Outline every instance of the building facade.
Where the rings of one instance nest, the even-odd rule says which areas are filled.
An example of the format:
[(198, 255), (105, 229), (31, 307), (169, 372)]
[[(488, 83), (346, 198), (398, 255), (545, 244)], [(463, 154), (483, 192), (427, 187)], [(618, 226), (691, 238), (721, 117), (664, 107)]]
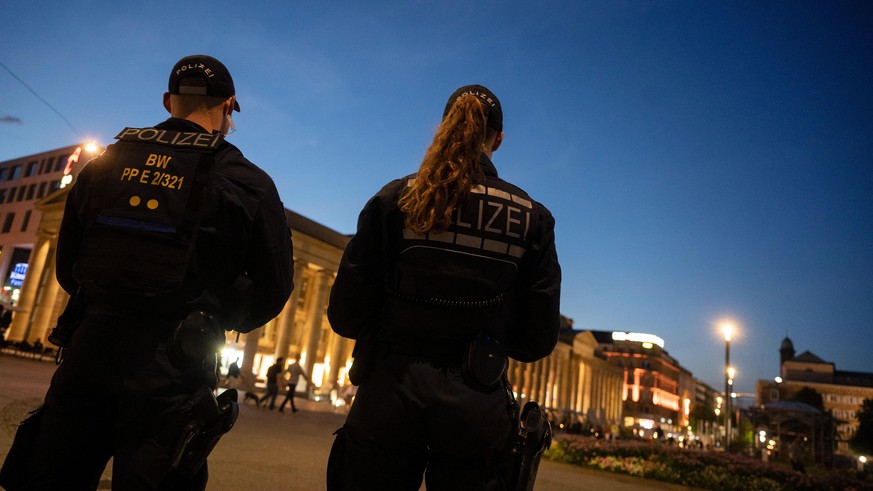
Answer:
[(78, 173), (80, 160), (82, 164), (102, 150), (95, 145), (83, 143), (11, 160), (0, 162), (0, 278), (2, 282), (0, 289), (0, 302), (12, 308), (18, 303), (30, 256), (36, 245), (37, 233), (42, 213), (35, 204), (67, 183)]
[(591, 331), (608, 363), (622, 370), (621, 398), (623, 426), (633, 428), (645, 437), (660, 428), (661, 432), (684, 433), (687, 429), (694, 393), (693, 378), (665, 351), (663, 339), (650, 334), (621, 332)]
[(795, 357), (793, 343), (788, 337), (784, 339), (780, 348), (781, 377), (777, 381), (758, 380), (756, 387), (756, 401), (759, 406), (791, 399), (802, 389), (811, 388), (821, 395), (824, 411), (834, 418), (836, 425), (836, 452), (843, 454), (851, 454), (848, 443), (859, 427), (857, 415), (865, 399), (873, 399), (873, 373), (854, 372), (837, 370), (834, 363), (825, 361), (808, 351)]
[(690, 429), (699, 439), (703, 446), (707, 447), (720, 445), (724, 435), (722, 408), (722, 392), (717, 391), (707, 384), (699, 380), (695, 380), (694, 395), (694, 402), (691, 408)]
[(562, 318), (564, 324), (557, 346), (551, 355), (534, 363), (525, 363), (509, 360), (508, 379), (521, 405), (529, 401), (536, 401), (549, 410), (554, 417), (552, 422), (558, 424), (584, 422), (597, 426), (606, 431), (617, 431), (621, 420), (621, 370), (611, 365), (597, 353), (597, 343), (590, 331), (574, 331), (570, 319)]

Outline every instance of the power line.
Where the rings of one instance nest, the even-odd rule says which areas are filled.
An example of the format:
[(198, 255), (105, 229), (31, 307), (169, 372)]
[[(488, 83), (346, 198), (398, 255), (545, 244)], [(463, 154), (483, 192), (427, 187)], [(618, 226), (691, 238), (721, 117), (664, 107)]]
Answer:
[(84, 135), (65, 117), (55, 108), (26, 83), (4, 64), (0, 61), (0, 67), (4, 68), (7, 72), (27, 89), (36, 97), (48, 107), (66, 123), (76, 135), (83, 139)]

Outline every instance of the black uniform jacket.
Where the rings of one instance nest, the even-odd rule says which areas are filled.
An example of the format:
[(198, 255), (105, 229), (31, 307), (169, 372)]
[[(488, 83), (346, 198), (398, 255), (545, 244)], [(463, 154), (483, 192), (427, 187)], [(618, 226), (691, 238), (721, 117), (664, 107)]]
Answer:
[[(207, 183), (204, 187), (202, 214), (194, 252), (186, 274), (185, 296), (193, 297), (178, 300), (189, 301), (206, 291), (217, 303), (226, 328), (248, 332), (266, 323), (280, 312), (293, 287), (292, 245), (284, 209), (272, 179), (262, 170), (247, 160), (235, 146), (223, 140), (217, 148)], [(126, 164), (111, 160), (108, 148), (105, 153), (88, 163), (81, 171), (68, 196), (59, 235), (57, 255), (57, 275), (59, 283), (70, 294), (78, 293), (80, 284), (100, 278), (83, 278), (76, 266), (88, 228), (94, 217), (91, 203), (101, 191), (101, 186), (111, 186), (113, 181), (106, 177), (113, 167)], [(174, 131), (206, 133), (202, 127), (185, 119), (171, 118), (155, 127)], [(113, 299), (87, 298), (88, 309), (99, 305), (101, 312), (125, 314), (131, 311), (131, 305), (113, 305)]]
[(346, 247), (331, 294), (328, 313), (332, 328), (342, 336), (358, 339), (380, 329), (410, 333), (420, 338), (440, 341), (469, 340), (482, 330), (508, 345), (510, 356), (521, 361), (534, 361), (550, 354), (557, 341), (560, 320), (559, 305), (561, 275), (554, 242), (554, 219), (544, 206), (534, 201), (521, 189), (499, 178), (491, 161), (483, 154), (479, 160), (486, 180), (474, 187), (465, 203), (454, 211), (451, 225), (445, 232), (417, 235), (404, 227), (404, 218), (397, 205), (400, 193), (414, 179), (414, 175), (390, 182), (369, 201), (360, 214), (356, 233)]

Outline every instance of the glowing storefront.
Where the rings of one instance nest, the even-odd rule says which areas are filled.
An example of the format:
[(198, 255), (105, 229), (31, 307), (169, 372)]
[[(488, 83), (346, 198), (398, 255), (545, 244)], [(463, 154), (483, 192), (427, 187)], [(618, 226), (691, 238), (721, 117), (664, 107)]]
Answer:
[[(644, 435), (653, 432), (660, 428), (665, 432), (678, 432), (685, 431), (694, 389), (685, 387), (694, 383), (689, 372), (683, 377), (683, 370), (677, 361), (665, 351), (663, 339), (650, 334), (627, 332), (591, 331), (599, 344), (599, 348), (611, 365), (618, 367), (623, 371), (621, 390), (621, 399), (623, 403), (623, 425), (638, 430), (644, 430)], [(690, 378), (693, 382), (683, 382), (682, 378)]]

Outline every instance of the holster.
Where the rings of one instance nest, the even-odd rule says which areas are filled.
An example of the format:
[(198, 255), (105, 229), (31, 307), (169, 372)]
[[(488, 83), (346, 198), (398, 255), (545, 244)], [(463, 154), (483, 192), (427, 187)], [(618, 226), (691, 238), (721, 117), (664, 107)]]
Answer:
[(481, 392), (490, 393), (499, 388), (508, 365), (508, 358), (502, 346), (498, 341), (483, 332), (470, 343), (464, 357), (461, 370), (464, 381), (469, 387)]
[(224, 331), (216, 317), (204, 311), (194, 311), (182, 320), (172, 332), (168, 341), (168, 353), (171, 364), (181, 371), (186, 385), (198, 387), (191, 398), (182, 409), (179, 419), (164, 432), (162, 439), (172, 458), (171, 469), (190, 479), (196, 475), (221, 437), (232, 428), (239, 414), (237, 389), (228, 389), (216, 397), (211, 389), (215, 386), (216, 355), (225, 341)]
[(185, 407), (179, 424), (174, 426), (175, 438), (168, 449), (172, 457), (171, 469), (190, 479), (198, 472), (221, 437), (233, 428), (239, 413), (239, 408), (237, 402), (238, 394), (235, 389), (228, 389), (216, 398), (210, 389), (202, 388), (196, 393)]
[(511, 462), (510, 469), (511, 475), (509, 480), (510, 488), (515, 491), (529, 491), (533, 490), (540, 461), (545, 450), (550, 447), (552, 438), (551, 427), (542, 409), (536, 402), (531, 401), (526, 403), (521, 413), (516, 441), (511, 453)]
[(41, 424), (43, 410), (41, 406), (29, 414), (20, 424), (16, 432), (12, 445), (0, 470), (0, 486), (9, 491), (15, 491), (22, 488), (26, 481), (28, 464), (33, 457), (33, 449)]
[(168, 352), (170, 360), (174, 367), (182, 371), (197, 370), (210, 370), (214, 368), (216, 354), (224, 344), (225, 339), (224, 332), (218, 319), (213, 315), (204, 311), (194, 311), (184, 318), (171, 333), (168, 342)]

